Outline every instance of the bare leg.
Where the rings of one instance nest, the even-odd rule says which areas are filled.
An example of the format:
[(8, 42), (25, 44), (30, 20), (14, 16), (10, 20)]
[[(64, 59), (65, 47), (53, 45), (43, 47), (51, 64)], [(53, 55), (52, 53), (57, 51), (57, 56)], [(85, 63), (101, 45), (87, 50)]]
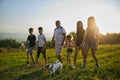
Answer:
[(84, 55), (84, 48), (81, 48), (82, 52), (82, 58)]
[(62, 62), (61, 55), (58, 55), (58, 61), (59, 59), (62, 64)]
[(38, 61), (39, 58), (37, 56), (35, 62), (35, 67), (37, 67)]
[(31, 57), (33, 64), (35, 63), (33, 55), (31, 53)]
[(69, 62), (68, 56), (68, 52), (67, 54), (67, 64), (69, 64), (69, 63), (68, 60)]
[(45, 56), (45, 67), (47, 63), (47, 58)]
[(96, 52), (96, 50), (95, 49), (91, 49), (92, 55), (92, 56), (94, 59), (96, 63), (97, 64), (98, 64), (98, 60), (95, 54)]
[(83, 59), (83, 68), (86, 68), (87, 56), (89, 48), (85, 47), (83, 49), (83, 56), (84, 54)]
[(30, 62), (30, 59), (28, 51), (27, 54), (27, 62)]
[(75, 48), (75, 52), (74, 61), (74, 65), (76, 65), (76, 62), (78, 53), (79, 47), (77, 45)]
[(71, 66), (71, 58), (69, 53), (69, 62)]

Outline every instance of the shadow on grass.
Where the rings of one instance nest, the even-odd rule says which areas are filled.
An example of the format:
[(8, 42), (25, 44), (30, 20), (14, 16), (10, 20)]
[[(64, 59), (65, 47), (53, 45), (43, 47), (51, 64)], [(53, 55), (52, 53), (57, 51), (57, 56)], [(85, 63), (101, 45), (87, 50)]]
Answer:
[(45, 76), (47, 77), (43, 76), (44, 70), (42, 69), (40, 70), (38, 70), (33, 72), (29, 74), (20, 75), (17, 79), (18, 80), (48, 80), (49, 76)]

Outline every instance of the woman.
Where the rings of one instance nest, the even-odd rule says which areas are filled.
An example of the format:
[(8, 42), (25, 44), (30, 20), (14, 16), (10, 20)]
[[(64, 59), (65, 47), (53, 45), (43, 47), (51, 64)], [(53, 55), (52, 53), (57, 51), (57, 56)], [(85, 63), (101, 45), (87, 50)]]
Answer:
[(76, 63), (78, 52), (81, 48), (82, 52), (82, 56), (83, 54), (83, 50), (82, 45), (84, 37), (85, 31), (83, 28), (83, 25), (81, 21), (78, 21), (77, 24), (76, 36), (75, 45), (75, 50), (74, 63), (72, 66), (72, 68), (75, 68), (76, 64)]
[(92, 55), (92, 56), (94, 59), (96, 63), (96, 67), (99, 67), (98, 60), (96, 56), (96, 51), (98, 46), (99, 34), (99, 30), (97, 26), (96, 27), (95, 18), (92, 16), (88, 18), (88, 25), (86, 30), (85, 39), (84, 38), (85, 41), (83, 49), (84, 47), (84, 53), (83, 66), (85, 70), (86, 66), (86, 63), (87, 55), (90, 47)]

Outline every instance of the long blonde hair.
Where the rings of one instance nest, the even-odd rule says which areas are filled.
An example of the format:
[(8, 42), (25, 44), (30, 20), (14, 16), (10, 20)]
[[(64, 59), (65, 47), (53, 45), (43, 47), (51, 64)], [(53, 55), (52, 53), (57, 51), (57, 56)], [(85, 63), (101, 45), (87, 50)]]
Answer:
[(96, 27), (96, 25), (95, 18), (92, 16), (88, 18), (88, 28), (91, 27)]

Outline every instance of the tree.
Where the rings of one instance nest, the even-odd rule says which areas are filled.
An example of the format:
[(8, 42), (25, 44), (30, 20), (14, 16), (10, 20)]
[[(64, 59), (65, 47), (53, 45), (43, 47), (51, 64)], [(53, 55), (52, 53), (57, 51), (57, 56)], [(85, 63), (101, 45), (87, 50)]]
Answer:
[(5, 40), (0, 40), (0, 47), (11, 49), (9, 48), (19, 48), (20, 44), (21, 43), (17, 42), (15, 39), (3, 39)]
[[(100, 33), (99, 39), (99, 43), (102, 44), (112, 44), (110, 45), (115, 44), (120, 44), (120, 33), (108, 33), (104, 35), (105, 34)], [(73, 40), (75, 41), (76, 37), (76, 33), (74, 32), (70, 32), (69, 34), (73, 36)]]

